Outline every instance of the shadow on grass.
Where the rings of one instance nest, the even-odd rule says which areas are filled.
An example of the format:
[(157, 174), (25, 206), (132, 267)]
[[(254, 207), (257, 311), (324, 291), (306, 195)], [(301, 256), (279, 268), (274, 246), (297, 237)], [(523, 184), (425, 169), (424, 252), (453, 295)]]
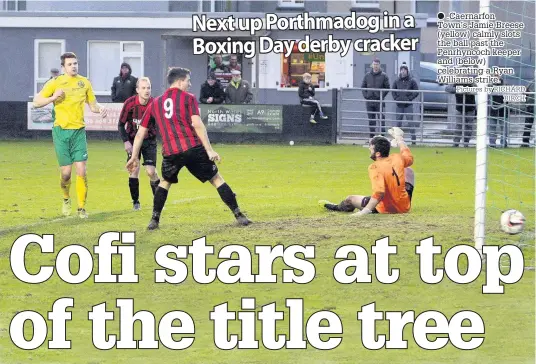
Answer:
[(50, 224), (54, 224), (57, 223), (62, 226), (75, 226), (88, 224), (92, 224), (96, 222), (102, 222), (112, 217), (116, 217), (133, 213), (133, 210), (115, 210), (117, 211), (96, 212), (87, 214), (89, 215), (89, 219), (80, 219), (76, 213), (66, 217), (61, 216), (45, 219), (28, 224), (10, 227), (5, 229), (0, 230), (0, 237), (19, 232), (20, 233), (29, 233), (28, 229), (36, 228)]

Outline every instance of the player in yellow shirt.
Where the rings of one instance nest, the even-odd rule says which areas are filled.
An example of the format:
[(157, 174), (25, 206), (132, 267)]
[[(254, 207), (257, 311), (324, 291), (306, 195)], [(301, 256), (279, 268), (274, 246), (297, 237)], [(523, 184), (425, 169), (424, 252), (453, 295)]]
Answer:
[(84, 115), (84, 103), (88, 104), (92, 112), (101, 114), (104, 119), (107, 114), (107, 110), (97, 103), (90, 80), (78, 74), (78, 61), (75, 53), (69, 52), (60, 56), (63, 74), (47, 82), (41, 91), (33, 98), (33, 107), (40, 108), (54, 102), (54, 121), (52, 133), (55, 150), (61, 171), (60, 183), (64, 201), (62, 211), (66, 216), (71, 214), (70, 186), (71, 182), (72, 165), (75, 164), (76, 174), (76, 188), (78, 203), (78, 214), (80, 218), (88, 218), (85, 208), (88, 186), (86, 172), (86, 164), (88, 157)]

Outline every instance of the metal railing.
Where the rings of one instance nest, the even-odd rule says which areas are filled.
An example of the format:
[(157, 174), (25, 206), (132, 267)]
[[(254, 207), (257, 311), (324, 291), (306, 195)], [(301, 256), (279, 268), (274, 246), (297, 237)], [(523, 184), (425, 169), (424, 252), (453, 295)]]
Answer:
[[(417, 144), (444, 144), (469, 146), (476, 144), (475, 136), (476, 132), (476, 106), (481, 102), (486, 102), (490, 105), (491, 94), (487, 100), (479, 100), (476, 94), (472, 95), (475, 99), (474, 105), (456, 104), (456, 95), (445, 91), (421, 90), (410, 90), (418, 95), (413, 101), (397, 101), (393, 99), (393, 92), (405, 93), (409, 90), (349, 88), (343, 88), (339, 90), (338, 101), (337, 139), (339, 143), (367, 142), (371, 136), (380, 134), (386, 135), (388, 127), (401, 126), (406, 133), (406, 141), (413, 141)], [(509, 102), (493, 108), (497, 111), (488, 116), (488, 128), (491, 145), (495, 137), (498, 146), (515, 145), (523, 145), (523, 138), (529, 124), (527, 118), (534, 117), (534, 113), (527, 109), (527, 104), (523, 102)], [(366, 100), (362, 91), (380, 91), (380, 100)], [(396, 104), (404, 104), (410, 106), (405, 108), (399, 108)], [(385, 98), (382, 93), (388, 92)], [(497, 134), (497, 128), (502, 130)]]

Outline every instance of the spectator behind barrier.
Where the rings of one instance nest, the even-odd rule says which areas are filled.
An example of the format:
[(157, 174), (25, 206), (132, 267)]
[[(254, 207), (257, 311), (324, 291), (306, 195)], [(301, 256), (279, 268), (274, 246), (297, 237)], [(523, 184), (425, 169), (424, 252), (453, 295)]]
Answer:
[(216, 78), (215, 74), (211, 73), (201, 87), (200, 102), (204, 104), (222, 104), (225, 98), (224, 90), (220, 82)]
[[(385, 104), (384, 100), (390, 91), (382, 91), (376, 90), (368, 91), (367, 88), (378, 89), (389, 89), (390, 87), (389, 79), (386, 73), (381, 70), (379, 59), (374, 59), (371, 71), (365, 75), (361, 86), (363, 89), (362, 94), (367, 101), (366, 104), (369, 120), (370, 138), (373, 138), (377, 132), (376, 131), (377, 120), (381, 120), (381, 125), (380, 134), (386, 134), (385, 125)], [(380, 104), (380, 97), (382, 101)]]
[(230, 104), (248, 104), (252, 101), (253, 97), (248, 81), (241, 79), (241, 72), (237, 70), (232, 70), (232, 79), (227, 86), (225, 90), (225, 103)]
[[(504, 96), (501, 94), (493, 94), (491, 97), (491, 103), (488, 114), (489, 116), (488, 121), (489, 133), (489, 143), (490, 147), (495, 147), (498, 135), (498, 131), (502, 128), (503, 130), (501, 146), (507, 147), (508, 135), (508, 121), (509, 115), (507, 103), (504, 100)], [(499, 74), (494, 74), (501, 80), (494, 86), (505, 86), (503, 76)], [(488, 86), (493, 87), (493, 83)]]
[(120, 71), (119, 76), (114, 78), (113, 83), (111, 89), (111, 96), (112, 102), (119, 103), (124, 103), (128, 98), (137, 94), (136, 91), (137, 78), (132, 75), (132, 70), (131, 66), (127, 63), (122, 63)]
[(456, 84), (454, 85), (448, 85), (445, 89), (446, 92), (456, 94), (456, 109), (457, 111), (454, 142), (453, 146), (458, 148), (462, 135), (464, 140), (464, 147), (468, 147), (469, 142), (472, 135), (473, 126), (475, 119), (476, 108), (475, 95), (468, 93), (456, 93), (456, 86), (471, 87), (475, 87), (475, 84)]
[(393, 99), (396, 101), (396, 113), (397, 127), (402, 128), (402, 121), (405, 116), (408, 123), (408, 127), (411, 134), (412, 144), (413, 146), (416, 142), (416, 130), (419, 126), (419, 122), (413, 122), (413, 115), (414, 109), (412, 101), (420, 95), (416, 92), (411, 92), (411, 90), (418, 90), (419, 88), (415, 80), (411, 75), (407, 65), (405, 62), (401, 65), (399, 77), (394, 82), (391, 89), (398, 90), (392, 92)]

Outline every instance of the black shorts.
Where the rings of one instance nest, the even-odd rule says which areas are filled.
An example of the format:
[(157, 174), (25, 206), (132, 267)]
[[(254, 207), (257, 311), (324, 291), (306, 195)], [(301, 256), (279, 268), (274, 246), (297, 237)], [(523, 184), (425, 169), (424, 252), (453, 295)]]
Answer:
[[(143, 165), (145, 166), (149, 165), (152, 166), (156, 166), (157, 158), (157, 144), (156, 139), (144, 139), (143, 143), (138, 157), (140, 160), (143, 155)], [(131, 154), (127, 153), (127, 161), (131, 158)], [(130, 144), (135, 144), (132, 140)]]
[[(414, 189), (414, 186), (411, 184), (407, 182), (405, 184), (405, 188), (409, 196), (411, 203), (412, 198), (412, 194)], [(363, 209), (369, 203), (371, 196), (366, 196), (368, 197), (364, 197), (362, 201), (361, 206)], [(372, 211), (372, 213), (378, 213), (378, 212), (375, 207)]]
[(164, 180), (170, 183), (178, 183), (178, 175), (181, 169), (185, 166), (193, 176), (203, 183), (213, 178), (218, 173), (218, 169), (215, 163), (209, 159), (205, 148), (201, 145), (187, 150), (186, 152), (164, 157), (162, 164), (161, 173)]
[(414, 188), (415, 187), (411, 184), (407, 182), (405, 184), (405, 188), (409, 196), (410, 200), (410, 203), (412, 199), (412, 195)]

